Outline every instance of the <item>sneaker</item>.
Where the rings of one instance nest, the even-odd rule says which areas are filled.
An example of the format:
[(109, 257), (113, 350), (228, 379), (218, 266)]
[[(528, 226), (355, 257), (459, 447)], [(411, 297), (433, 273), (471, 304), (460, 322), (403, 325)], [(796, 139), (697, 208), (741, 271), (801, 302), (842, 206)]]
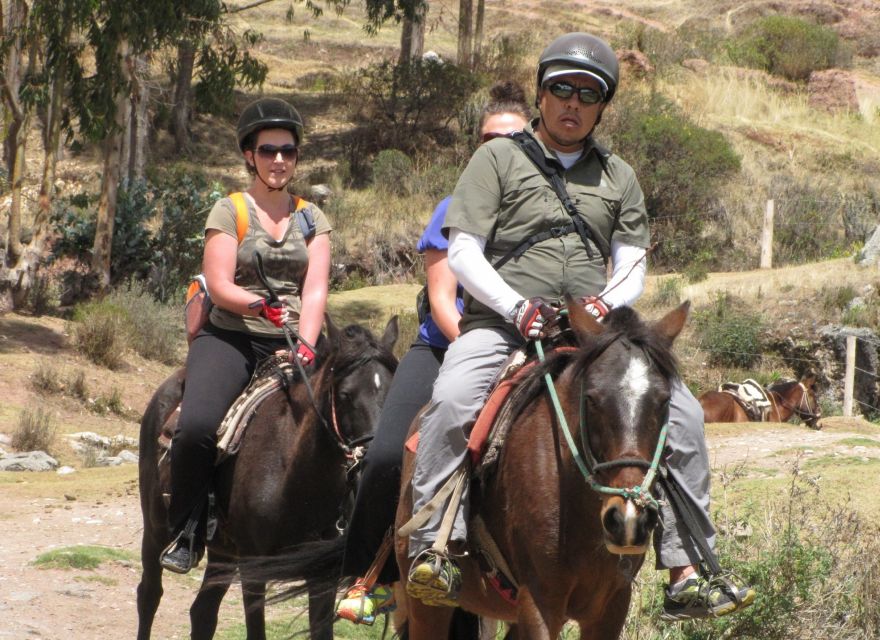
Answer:
[(724, 616), (749, 606), (755, 600), (756, 590), (733, 574), (725, 574), (708, 580), (699, 576), (690, 577), (681, 585), (667, 587), (664, 600), (663, 611), (660, 616), (663, 620), (672, 621)]
[(163, 568), (176, 573), (183, 574), (187, 573), (200, 562), (202, 553), (196, 549), (196, 545), (192, 539), (181, 535), (166, 548), (159, 557), (160, 564)]
[(347, 593), (337, 606), (336, 611), (337, 617), (345, 619), (357, 624), (372, 625), (378, 615), (389, 613), (397, 608), (393, 589), (387, 585), (375, 584), (369, 590), (363, 583), (356, 583)]
[(406, 589), (409, 595), (420, 600), (427, 605), (457, 607), (459, 594), (461, 587), (461, 572), (455, 561), (445, 555), (426, 550), (417, 556), (410, 570)]

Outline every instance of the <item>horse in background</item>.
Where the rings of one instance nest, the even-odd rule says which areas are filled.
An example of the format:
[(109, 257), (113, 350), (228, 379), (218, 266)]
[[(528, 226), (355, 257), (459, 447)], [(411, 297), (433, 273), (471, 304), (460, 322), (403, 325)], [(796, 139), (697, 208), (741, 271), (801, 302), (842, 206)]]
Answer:
[[(527, 373), (506, 402), (514, 404), (503, 409), (513, 418), (494, 470), (475, 489), (471, 504), (519, 585), (515, 604), (487, 585), (477, 559), (481, 553), (469, 540), (469, 555), (461, 558), (462, 586), (459, 598), (460, 606), (479, 615), (514, 623), (506, 638), (555, 639), (568, 619), (575, 619), (585, 640), (611, 640), (620, 636), (628, 611), (633, 580), (640, 567), (659, 516), (645, 473), (655, 474), (664, 443), (666, 409), (677, 368), (670, 346), (685, 324), (688, 302), (652, 324), (642, 322), (634, 310), (624, 307), (613, 309), (600, 324), (577, 303), (568, 303), (568, 316), (575, 348), (553, 350), (543, 363)], [(411, 640), (431, 640), (445, 636), (453, 610), (406, 598), (407, 620), (406, 636)], [(411, 480), (414, 455), (406, 453), (397, 528), (412, 516)], [(395, 552), (404, 580), (410, 567), (408, 538), (397, 537)], [(544, 376), (552, 377), (562, 414), (553, 410)]]
[[(814, 371), (808, 371), (798, 380), (775, 382), (764, 389), (770, 405), (761, 421), (774, 422), (787, 422), (794, 414), (812, 429), (821, 429), (819, 422), (823, 413), (816, 396), (817, 376)], [(735, 393), (720, 390), (703, 393), (698, 399), (703, 409), (706, 423), (725, 422), (748, 422), (753, 420), (749, 415), (748, 409)]]
[[(328, 339), (320, 346), (315, 371), (309, 378), (314, 395), (299, 381), (270, 393), (250, 419), (236, 455), (225, 460), (215, 470), (214, 490), (219, 524), (215, 537), (207, 543), (207, 563), (202, 584), (190, 610), (192, 639), (212, 639), (216, 629), (219, 606), (238, 570), (242, 584), (248, 640), (265, 640), (265, 581), (250, 575), (243, 561), (250, 557), (268, 557), (301, 542), (334, 538), (355, 484), (353, 472), (359, 459), (354, 450), (369, 441), (398, 361), (391, 351), (398, 337), (397, 317), (391, 318), (380, 341), (358, 324), (338, 330), (327, 316)], [(163, 382), (150, 401), (141, 423), (139, 477), (144, 526), (141, 551), (142, 577), (137, 590), (138, 640), (147, 640), (163, 592), (160, 553), (171, 541), (163, 492), (167, 490), (168, 461), (161, 463), (160, 434), (167, 421), (174, 420), (183, 391), (184, 373), (182, 368)], [(309, 620), (313, 640), (332, 640), (333, 593), (309, 593)]]

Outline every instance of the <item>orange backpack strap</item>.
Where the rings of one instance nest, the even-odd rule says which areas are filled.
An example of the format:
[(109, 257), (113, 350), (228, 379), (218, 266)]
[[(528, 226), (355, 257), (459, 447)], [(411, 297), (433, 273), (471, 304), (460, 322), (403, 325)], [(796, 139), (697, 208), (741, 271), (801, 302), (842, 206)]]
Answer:
[(229, 195), (230, 200), (232, 201), (236, 212), (236, 230), (238, 242), (240, 245), (248, 231), (249, 219), (247, 203), (243, 192), (236, 192)]

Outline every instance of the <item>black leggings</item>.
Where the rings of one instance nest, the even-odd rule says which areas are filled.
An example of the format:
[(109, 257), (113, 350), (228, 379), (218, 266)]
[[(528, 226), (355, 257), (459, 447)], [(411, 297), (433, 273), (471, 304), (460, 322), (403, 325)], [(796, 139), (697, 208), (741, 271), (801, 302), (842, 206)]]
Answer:
[[(418, 411), (431, 399), (433, 385), (447, 350), (432, 347), (418, 340), (412, 345), (399, 364), (378, 420), (375, 436), (369, 447), (348, 531), (343, 567), (343, 576), (362, 577), (371, 565), (386, 533), (394, 522), (400, 486), (402, 461), (404, 444), (409, 427)], [(377, 580), (383, 584), (390, 584), (399, 578), (396, 562), (391, 559), (384, 566)]]
[(288, 345), (283, 338), (259, 337), (239, 332), (220, 329), (208, 323), (190, 345), (186, 365), (186, 376), (180, 415), (171, 450), (171, 479), (172, 487), (169, 520), (172, 532), (176, 534), (184, 527), (191, 514), (207, 494), (215, 463), (217, 430), (228, 409), (247, 385), (258, 362), (280, 349), (287, 349)]

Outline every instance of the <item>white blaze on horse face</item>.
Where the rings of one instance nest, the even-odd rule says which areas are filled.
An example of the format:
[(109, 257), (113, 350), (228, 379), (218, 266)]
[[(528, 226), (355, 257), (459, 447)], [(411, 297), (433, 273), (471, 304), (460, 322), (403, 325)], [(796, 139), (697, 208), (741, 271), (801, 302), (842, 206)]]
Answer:
[(374, 384), (377, 390), (381, 388), (382, 384), (381, 383), (381, 379), (378, 372), (377, 372), (375, 373), (374, 374)]
[(620, 397), (624, 405), (622, 415), (627, 416), (626, 433), (634, 436), (635, 422), (643, 398), (649, 390), (649, 368), (644, 359), (637, 357), (631, 357), (627, 369), (620, 381)]

